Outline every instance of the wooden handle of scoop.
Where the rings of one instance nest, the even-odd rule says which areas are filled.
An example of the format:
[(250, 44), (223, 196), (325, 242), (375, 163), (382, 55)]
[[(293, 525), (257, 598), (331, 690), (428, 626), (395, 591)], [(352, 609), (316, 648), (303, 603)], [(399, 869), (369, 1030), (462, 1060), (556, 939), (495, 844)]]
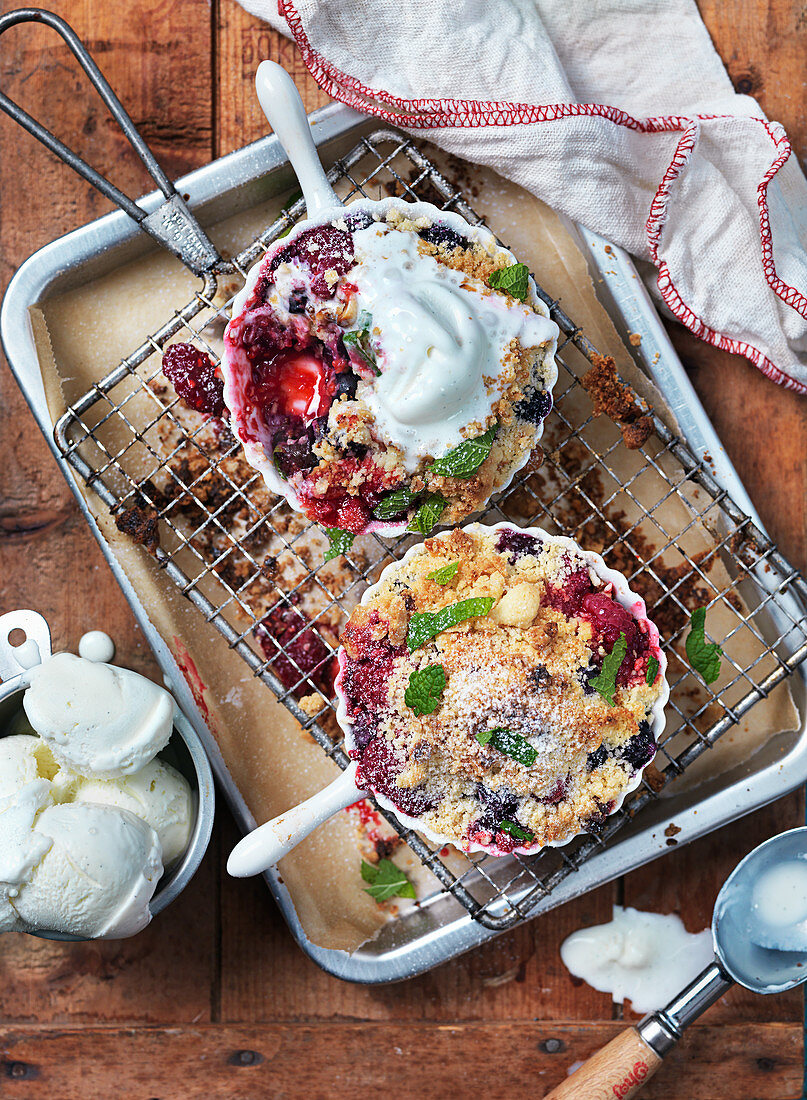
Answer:
[(657, 1070), (662, 1060), (642, 1039), (635, 1028), (630, 1028), (620, 1034), (589, 1059), (566, 1080), (546, 1095), (545, 1100), (626, 1100), (637, 1095), (645, 1083)]

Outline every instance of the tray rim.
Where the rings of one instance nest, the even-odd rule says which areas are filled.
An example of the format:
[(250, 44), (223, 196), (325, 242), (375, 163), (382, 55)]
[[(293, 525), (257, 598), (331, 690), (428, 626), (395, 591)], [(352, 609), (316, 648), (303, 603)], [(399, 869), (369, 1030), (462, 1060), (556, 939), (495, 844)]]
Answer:
[[(208, 730), (178, 666), (96, 524), (83, 497), (76, 475), (55, 446), (28, 310), (66, 270), (82, 266), (106, 252), (144, 236), (125, 213), (116, 210), (42, 246), (20, 266), (9, 283), (0, 311), (0, 338), (14, 376), (105, 557), (174, 692), (203, 741), (217, 779), (240, 828), (245, 831), (256, 824), (231, 777), (216, 742)], [(634, 295), (629, 303), (634, 331), (642, 331), (641, 359), (649, 374), (672, 401), (683, 434), (695, 452), (712, 450), (718, 480), (762, 530), (759, 517), (683, 369), (629, 256), (612, 246), (605, 265), (597, 260), (603, 239), (578, 227), (578, 242), (604, 280), (618, 275), (623, 287), (610, 287), (622, 323), (626, 325), (628, 311), (620, 303), (626, 288)], [(500, 934), (479, 924), (457, 904), (457, 917), (411, 942), (376, 955), (361, 948), (352, 953), (315, 946), (303, 932), (291, 896), (272, 870), (263, 875), (297, 943), (323, 970), (339, 978), (365, 984), (392, 982), (417, 975)], [(681, 829), (678, 843), (687, 843), (786, 794), (807, 780), (807, 716), (793, 746), (784, 757), (708, 796), (694, 806), (668, 814)], [(176, 180), (177, 188), (190, 194), (190, 209), (196, 209), (289, 164), (277, 138), (269, 135)], [(531, 918), (668, 852), (662, 821), (612, 843), (568, 878), (534, 909)], [(317, 144), (375, 127), (378, 121), (336, 103), (309, 115)], [(137, 202), (147, 209), (154, 209), (163, 197), (154, 191)], [(718, 807), (734, 797), (728, 813)], [(739, 796), (756, 792), (750, 804)], [(807, 671), (803, 665), (799, 676), (807, 681)], [(155, 247), (146, 238), (144, 252)]]

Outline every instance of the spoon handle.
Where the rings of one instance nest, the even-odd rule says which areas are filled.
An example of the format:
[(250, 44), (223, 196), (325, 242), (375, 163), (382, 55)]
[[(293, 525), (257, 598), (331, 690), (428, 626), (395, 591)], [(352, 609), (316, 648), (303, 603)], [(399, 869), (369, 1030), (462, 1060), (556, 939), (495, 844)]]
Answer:
[(308, 218), (314, 218), (324, 211), (343, 206), (327, 179), (321, 165), (311, 133), (310, 124), (301, 99), (292, 79), (282, 67), (268, 59), (259, 65), (255, 79), (257, 96), (263, 111), (273, 130), (286, 152), (299, 181), (306, 203)]
[(235, 877), (248, 877), (259, 873), (274, 865), (287, 854), (314, 829), (342, 809), (367, 796), (367, 792), (358, 788), (355, 783), (356, 767), (355, 762), (328, 786), (307, 800), (255, 829), (241, 840), (231, 852), (227, 864), (228, 873)]
[(634, 1027), (622, 1032), (589, 1059), (573, 1074), (548, 1094), (544, 1100), (612, 1100), (615, 1096), (624, 1100), (635, 1096), (661, 1064), (662, 1060), (645, 1042)]
[(686, 1028), (735, 984), (715, 959), (679, 994), (662, 1009), (643, 1018), (637, 1028), (630, 1028), (620, 1034), (577, 1069), (569, 1078), (546, 1095), (545, 1100), (626, 1100), (636, 1096), (647, 1080), (656, 1072), (663, 1058), (675, 1045)]

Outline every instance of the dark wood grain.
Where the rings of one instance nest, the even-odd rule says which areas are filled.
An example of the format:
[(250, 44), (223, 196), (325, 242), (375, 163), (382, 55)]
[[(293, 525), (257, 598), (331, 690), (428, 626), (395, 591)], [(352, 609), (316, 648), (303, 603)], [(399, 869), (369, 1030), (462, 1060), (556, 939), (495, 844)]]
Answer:
[[(589, 895), (403, 986), (350, 987), (324, 974), (299, 951), (261, 882), (228, 880), (222, 862), (236, 832), (224, 806), (203, 868), (181, 899), (135, 941), (71, 946), (8, 935), (0, 941), (3, 1022), (0, 1096), (68, 1100), (99, 1096), (188, 1098), (281, 1096), (332, 1097), (360, 1087), (416, 1091), (425, 1098), (479, 1092), (489, 1098), (544, 1094), (570, 1067), (616, 1034), (610, 997), (573, 982), (559, 961), (558, 946), (573, 929), (607, 919), (615, 899), (650, 910), (679, 912), (691, 931), (706, 926), (718, 887), (739, 856), (771, 833), (803, 822), (803, 800), (795, 795)], [(278, 59), (293, 73), (309, 111), (328, 102), (302, 65), (297, 49), (230, 0), (165, 5), (154, 0), (134, 0), (124, 9), (87, 0), (62, 0), (54, 5), (84, 38), (169, 173), (176, 175), (260, 137), (268, 128), (251, 91), (254, 69), (263, 57)], [(104, 625), (116, 638), (120, 663), (155, 674), (156, 668), (139, 631), (7, 371), (0, 373), (0, 555), (4, 609), (32, 605), (49, 616), (58, 646), (73, 646), (86, 627)], [(797, 565), (807, 565), (807, 402), (774, 386), (744, 361), (707, 348), (674, 325), (670, 331), (699, 393), (770, 532)], [(801, 1091), (801, 994), (764, 999), (734, 990), (692, 1031), (644, 1093), (649, 1099), (783, 1100)], [(801, 93), (807, 78), (807, 9), (794, 0), (701, 0), (703, 16), (738, 89), (756, 95), (769, 114), (783, 122), (802, 157), (807, 153), (807, 124)], [(134, 194), (149, 188), (147, 178), (62, 47), (41, 29), (14, 30), (2, 40), (3, 87)], [(2, 213), (0, 221), (0, 278), (4, 282), (34, 248), (107, 210), (106, 202), (4, 118), (0, 118)]]
[[(137, 1100), (158, 1096), (178, 1100), (207, 1100), (221, 1097), (325, 1100), (371, 1090), (374, 1095), (409, 1093), (423, 1100), (481, 1095), (490, 1100), (510, 1100), (515, 1094), (539, 1098), (566, 1077), (568, 1069), (614, 1037), (619, 1025), (604, 1023), (575, 1024), (492, 1021), (485, 1024), (378, 1024), (365, 1022), (304, 1024), (228, 1025), (187, 1028), (29, 1029), (7, 1028), (3, 1037), (2, 1096), (11, 1100), (43, 1095), (68, 1100), (108, 1095)], [(676, 1050), (641, 1095), (648, 1100), (747, 1100), (764, 1097), (788, 1100), (801, 1088), (801, 1040), (797, 1028), (771, 1024), (697, 1027), (685, 1049)], [(112, 1081), (126, 1082), (126, 1092), (108, 1092)]]

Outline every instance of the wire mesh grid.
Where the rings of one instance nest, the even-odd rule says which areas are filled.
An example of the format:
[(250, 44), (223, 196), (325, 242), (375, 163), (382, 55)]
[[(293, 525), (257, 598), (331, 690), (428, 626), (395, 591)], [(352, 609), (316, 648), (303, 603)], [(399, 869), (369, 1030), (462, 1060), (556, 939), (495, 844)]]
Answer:
[[(597, 351), (556, 302), (538, 288), (561, 332), (555, 404), (544, 439), (545, 462), (529, 464), (479, 518), (485, 523), (505, 520), (557, 530), (604, 554), (646, 598), (651, 616), (661, 625), (669, 658), (670, 720), (653, 767), (621, 811), (589, 825), (588, 836), (533, 856), (447, 855), (381, 812), (438, 880), (423, 905), (450, 893), (484, 926), (500, 931), (524, 919), (555, 886), (601, 850), (617, 831), (807, 658), (807, 587), (800, 576), (738, 508), (709, 473), (707, 456), (697, 457), (651, 412), (655, 433), (640, 450), (628, 451), (616, 424), (594, 413), (580, 378), (580, 365), (597, 361)], [(118, 517), (119, 526), (149, 546), (162, 569), (342, 768), (348, 763), (331, 701), (331, 674), (339, 630), (364, 589), (390, 560), (401, 558), (413, 539), (362, 536), (339, 562), (323, 562), (325, 541), (319, 530), (268, 493), (259, 474), (245, 464), (238, 444), (221, 423), (188, 411), (162, 378), (160, 360), (166, 343), (189, 340), (217, 360), (230, 303), (248, 269), (304, 212), (299, 198), (222, 272), (208, 274), (192, 300), (70, 408), (55, 427), (56, 442), (64, 456)], [(393, 194), (455, 210), (474, 225), (483, 222), (463, 197), (411, 142), (388, 130), (365, 138), (328, 173), (344, 196)], [(708, 688), (687, 665), (682, 642), (693, 606), (706, 606), (711, 632), (718, 623), (724, 657), (721, 681)]]

